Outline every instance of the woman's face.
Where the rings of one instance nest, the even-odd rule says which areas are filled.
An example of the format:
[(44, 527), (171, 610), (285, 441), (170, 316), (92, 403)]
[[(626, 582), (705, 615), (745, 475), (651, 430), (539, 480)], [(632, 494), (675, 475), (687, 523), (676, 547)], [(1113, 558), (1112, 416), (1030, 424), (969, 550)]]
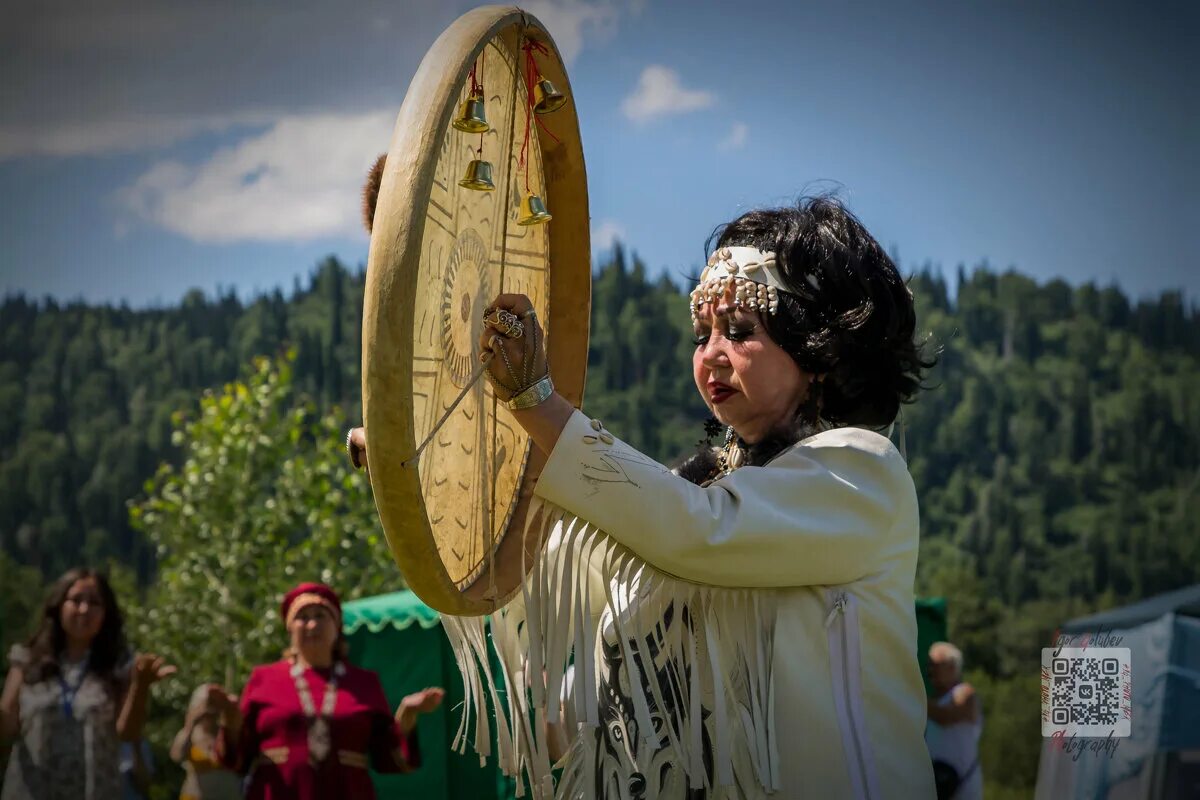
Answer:
[(105, 617), (105, 607), (100, 587), (94, 578), (89, 577), (75, 581), (69, 588), (60, 610), (60, 623), (69, 642), (85, 644), (89, 645), (102, 628)]
[(338, 628), (333, 614), (323, 605), (313, 604), (300, 609), (296, 614), (289, 626), (292, 648), (305, 655), (306, 659), (313, 660), (310, 656), (315, 656), (319, 659), (329, 658), (338, 636)]
[(768, 336), (758, 312), (735, 308), (732, 304), (733, 286), (718, 304), (707, 303), (699, 309), (695, 323), (696, 347), (693, 357), (693, 373), (696, 386), (713, 414), (722, 424), (732, 426), (747, 443), (757, 443), (775, 428), (793, 418), (809, 386), (811, 375), (802, 371), (792, 358)]

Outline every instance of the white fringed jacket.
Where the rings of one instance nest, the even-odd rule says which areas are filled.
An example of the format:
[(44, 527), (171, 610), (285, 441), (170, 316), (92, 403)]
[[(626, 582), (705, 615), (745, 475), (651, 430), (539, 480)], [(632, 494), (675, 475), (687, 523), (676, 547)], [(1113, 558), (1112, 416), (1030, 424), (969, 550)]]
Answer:
[[(693, 485), (609, 434), (577, 411), (566, 425), (535, 489), (543, 502), (539, 524), (556, 526), (544, 557), (534, 565), (519, 600), (492, 618), (492, 636), (509, 686), (526, 684), (528, 693), (498, 694), (480, 659), (486, 642), (481, 620), (446, 620), (475, 716), (475, 748), (487, 753), (486, 695), (499, 710), (499, 757), (506, 772), (524, 771), (535, 796), (581, 798), (853, 798), (919, 800), (935, 796), (925, 740), (926, 702), (917, 658), (913, 587), (918, 549), (918, 513), (914, 487), (903, 458), (883, 435), (857, 428), (833, 428), (803, 440), (763, 467), (743, 467), (706, 488)], [(580, 726), (556, 788), (553, 784), (543, 722), (562, 723)], [(562, 688), (572, 653), (574, 685)], [(473, 724), (465, 713), (460, 734), (465, 740)]]

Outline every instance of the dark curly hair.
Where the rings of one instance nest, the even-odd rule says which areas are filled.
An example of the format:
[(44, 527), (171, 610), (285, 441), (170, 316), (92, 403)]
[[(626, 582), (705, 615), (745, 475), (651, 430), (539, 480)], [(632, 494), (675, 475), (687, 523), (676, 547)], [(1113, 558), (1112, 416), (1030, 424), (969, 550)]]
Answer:
[(39, 627), (26, 644), (30, 652), (29, 667), (25, 675), (25, 682), (32, 684), (53, 678), (60, 673), (59, 659), (66, 647), (66, 636), (61, 623), (61, 610), (71, 588), (78, 581), (90, 578), (96, 581), (104, 607), (104, 618), (101, 628), (92, 642), (87, 669), (106, 681), (115, 696), (121, 681), (117, 672), (129, 662), (130, 652), (124, 632), (123, 617), (114, 593), (105, 575), (98, 571), (83, 566), (66, 571), (52, 586), (44, 603)]
[[(748, 246), (774, 253), (788, 291), (780, 293), (777, 313), (762, 315), (766, 332), (804, 371), (817, 375), (791, 429), (773, 432), (766, 440), (749, 447), (748, 463), (761, 465), (822, 422), (881, 428), (893, 422), (902, 404), (911, 402), (921, 387), (922, 373), (935, 363), (914, 340), (916, 320), (912, 294), (890, 257), (859, 221), (839, 200), (827, 195), (801, 198), (795, 206), (753, 210), (718, 228), (706, 243), (706, 252), (728, 246)], [(702, 477), (710, 459), (704, 455), (683, 466), (688, 477)]]
[(925, 359), (914, 337), (916, 321), (912, 294), (890, 257), (853, 214), (832, 196), (803, 198), (796, 206), (751, 211), (715, 231), (716, 247), (749, 246), (775, 253), (789, 292), (780, 294), (779, 312), (763, 316), (766, 332), (806, 371), (822, 377), (819, 404), (820, 418), (830, 423), (882, 427), (892, 423), (903, 403), (911, 402), (920, 388), (922, 372), (934, 363)]

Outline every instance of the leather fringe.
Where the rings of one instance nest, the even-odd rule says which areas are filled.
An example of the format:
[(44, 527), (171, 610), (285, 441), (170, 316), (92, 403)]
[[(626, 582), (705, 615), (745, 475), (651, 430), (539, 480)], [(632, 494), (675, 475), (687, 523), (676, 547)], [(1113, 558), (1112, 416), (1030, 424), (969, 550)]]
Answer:
[[(537, 497), (526, 520), (552, 535), (551, 544), (528, 570), (520, 598), (490, 617), (490, 638), (483, 618), (442, 617), (464, 684), (465, 701), (453, 748), (462, 754), (470, 742), (483, 761), (491, 754), (488, 709), (496, 711), (497, 757), (503, 773), (517, 778), (517, 797), (525, 796), (526, 782), (534, 800), (586, 800), (594, 796), (597, 735), (601, 723), (596, 663), (601, 621), (599, 603), (607, 604), (628, 678), (633, 716), (644, 753), (666, 745), (671, 763), (684, 771), (689, 788), (707, 788), (709, 798), (744, 797), (749, 789), (764, 794), (780, 788), (779, 754), (775, 739), (773, 674), (775, 610), (772, 592), (695, 585), (657, 571), (594, 526)], [(554, 786), (545, 726), (562, 722), (564, 697), (569, 696), (581, 728), (563, 761), (559, 786)], [(587, 578), (592, 568), (604, 575), (605, 597), (590, 597)], [(675, 708), (674, 716), (655, 730), (651, 714), (663, 708)], [(575, 685), (564, 692), (563, 681), (573, 657)], [(501, 667), (498, 674), (492, 669), (492, 653)], [(673, 609), (670, 624), (663, 619), (666, 609)]]

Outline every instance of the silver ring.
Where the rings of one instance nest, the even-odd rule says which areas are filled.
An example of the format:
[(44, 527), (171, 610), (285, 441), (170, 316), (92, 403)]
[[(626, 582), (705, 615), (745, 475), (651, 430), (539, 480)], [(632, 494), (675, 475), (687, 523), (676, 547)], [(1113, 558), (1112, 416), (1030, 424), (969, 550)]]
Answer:
[(485, 316), (484, 322), (498, 331), (507, 338), (516, 339), (521, 338), (524, 332), (524, 326), (518, 317), (507, 310), (499, 309)]

